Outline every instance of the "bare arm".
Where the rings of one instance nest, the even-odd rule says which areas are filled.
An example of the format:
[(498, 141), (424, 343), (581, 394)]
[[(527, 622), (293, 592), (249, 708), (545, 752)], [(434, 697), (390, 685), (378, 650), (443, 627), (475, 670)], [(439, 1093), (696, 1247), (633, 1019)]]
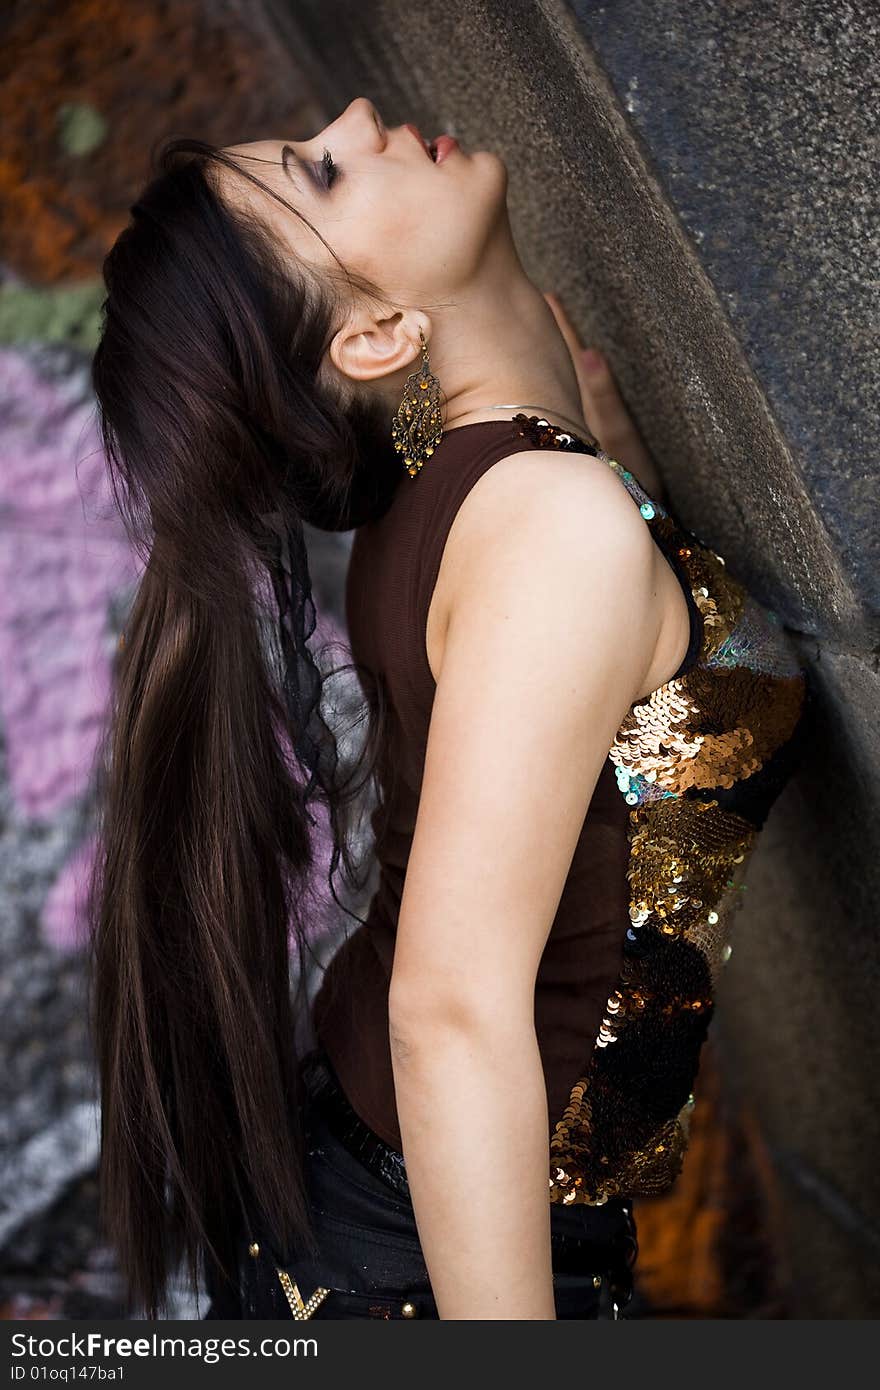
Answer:
[(611, 469), (589, 456), (538, 451), (503, 459), (478, 480), (455, 519), (455, 565), (445, 646), (432, 714), (419, 809), (400, 913), (389, 1004), (393, 1069), (401, 1133), (418, 1229), (440, 1315), (447, 1319), (554, 1319), (551, 1265), (547, 1096), (534, 1025), (534, 991), (537, 969), (598, 775), (623, 716), (643, 683), (654, 650), (660, 621), (655, 595), (655, 548), (640, 515)]

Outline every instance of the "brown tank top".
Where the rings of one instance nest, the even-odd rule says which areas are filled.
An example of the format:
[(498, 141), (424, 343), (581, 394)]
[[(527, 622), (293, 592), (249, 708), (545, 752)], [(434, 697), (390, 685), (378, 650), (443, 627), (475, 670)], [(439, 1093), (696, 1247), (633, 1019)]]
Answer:
[[(579, 451), (596, 452), (574, 436), (523, 429), (519, 422), (503, 419), (452, 428), (414, 479), (405, 474), (386, 514), (355, 531), (346, 585), (346, 615), (353, 658), (384, 678), (393, 710), (393, 758), (397, 774), (387, 828), (377, 848), (380, 878), (365, 921), (345, 942), (330, 965), (313, 1009), (316, 1031), (356, 1112), (388, 1143), (401, 1150), (389, 1045), (387, 1003), (397, 921), (418, 805), (435, 683), (428, 663), (425, 640), (428, 611), (449, 529), (467, 493), (489, 467), (512, 452), (577, 445)], [(628, 926), (627, 839), (629, 808), (621, 794), (611, 759), (604, 763), (584, 821), (536, 978), (535, 1019), (552, 1123), (561, 1114), (599, 1029), (605, 1004), (621, 970), (624, 935)], [(691, 644), (680, 669), (693, 660), (699, 637), (699, 616), (687, 586), (683, 584), (692, 614)]]

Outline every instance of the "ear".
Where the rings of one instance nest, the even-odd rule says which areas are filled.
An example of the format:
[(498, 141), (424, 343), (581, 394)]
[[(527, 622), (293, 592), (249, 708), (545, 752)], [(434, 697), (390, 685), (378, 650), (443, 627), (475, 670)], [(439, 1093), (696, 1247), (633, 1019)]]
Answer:
[(427, 343), (430, 338), (430, 321), (426, 315), (411, 311), (395, 313), (387, 317), (374, 317), (360, 312), (334, 334), (329, 349), (330, 360), (341, 374), (355, 381), (369, 381), (393, 375), (406, 368), (417, 370), (421, 352), (419, 333), (420, 327)]

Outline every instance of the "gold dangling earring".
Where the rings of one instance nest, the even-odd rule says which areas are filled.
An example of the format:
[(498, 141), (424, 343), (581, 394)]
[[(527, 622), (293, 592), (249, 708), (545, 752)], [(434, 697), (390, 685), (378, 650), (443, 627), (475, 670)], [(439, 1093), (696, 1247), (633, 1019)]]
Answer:
[(415, 477), (442, 438), (441, 391), (438, 378), (431, 373), (427, 345), (421, 328), (419, 332), (423, 360), (419, 371), (407, 376), (403, 398), (392, 423), (392, 437), (395, 450), (404, 456), (404, 464), (411, 477)]

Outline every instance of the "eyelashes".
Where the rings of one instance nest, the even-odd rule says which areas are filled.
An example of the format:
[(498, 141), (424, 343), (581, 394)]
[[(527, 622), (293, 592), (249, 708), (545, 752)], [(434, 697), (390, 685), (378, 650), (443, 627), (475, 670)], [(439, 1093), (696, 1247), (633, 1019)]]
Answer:
[(323, 152), (321, 163), (321, 167), (323, 171), (323, 182), (325, 187), (329, 190), (337, 178), (339, 171), (338, 167), (335, 163), (329, 150), (325, 148)]

